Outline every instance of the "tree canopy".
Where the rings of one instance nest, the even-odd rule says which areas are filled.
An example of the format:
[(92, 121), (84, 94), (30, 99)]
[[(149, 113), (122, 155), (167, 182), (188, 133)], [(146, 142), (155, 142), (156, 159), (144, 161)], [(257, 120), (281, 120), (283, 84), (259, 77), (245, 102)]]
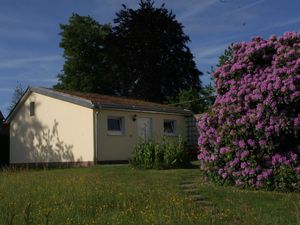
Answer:
[(166, 99), (166, 103), (175, 106), (177, 106), (184, 109), (188, 109), (197, 114), (199, 113), (203, 113), (205, 112), (211, 107), (215, 100), (215, 95), (213, 86), (210, 84), (205, 86), (199, 91), (196, 90), (191, 88), (187, 90), (182, 90), (177, 96), (167, 97)]
[(217, 67), (221, 67), (222, 66), (226, 63), (230, 62), (232, 60), (232, 56), (233, 50), (232, 48), (233, 44), (232, 44), (226, 49), (225, 49), (224, 53), (219, 58), (219, 62), (217, 66)]
[(68, 24), (61, 24), (60, 27), (62, 31), (60, 34), (62, 38), (59, 46), (64, 49), (64, 54), (65, 62), (63, 68), (62, 73), (58, 75), (59, 82), (54, 88), (77, 91), (101, 93), (113, 93), (113, 91), (110, 87), (110, 82), (106, 72), (107, 70), (107, 64), (105, 61), (105, 53), (104, 49), (106, 37), (110, 31), (110, 26), (100, 24), (89, 16), (81, 16), (77, 14), (72, 14)]
[(7, 109), (9, 113), (11, 111), (12, 111), (21, 98), (25, 92), (26, 91), (21, 84), (17, 84), (17, 86), (16, 86), (12, 97), (11, 102)]
[(163, 5), (159, 8), (154, 7), (154, 2), (150, 0), (141, 0), (138, 9), (134, 10), (123, 5), (123, 9), (116, 14), (115, 25), (112, 29), (111, 33), (108, 37), (108, 56), (113, 66), (112, 73), (116, 77), (115, 81), (118, 82), (116, 90), (119, 95), (134, 97), (159, 102), (165, 101), (166, 96), (173, 96), (178, 95), (180, 91), (190, 89), (200, 90), (201, 86), (199, 77), (202, 73), (197, 69), (191, 52), (187, 45), (190, 40), (188, 36), (184, 34), (182, 24), (177, 21), (174, 14), (166, 9)]
[(197, 68), (190, 50), (187, 45), (190, 40), (188, 36), (184, 34), (182, 24), (177, 21), (173, 13), (162, 6), (156, 8), (152, 0), (141, 0), (138, 9), (132, 9), (125, 6), (117, 13), (113, 26), (100, 24), (89, 16), (81, 16), (75, 13), (69, 18), (69, 23), (60, 25), (62, 38), (60, 44), (64, 51), (65, 61), (62, 72), (58, 76), (59, 82), (55, 88), (88, 92), (111, 94), (136, 98), (158, 102), (164, 102), (167, 96), (177, 96), (181, 91), (192, 89), (197, 91), (201, 89), (200, 75), (202, 74)]

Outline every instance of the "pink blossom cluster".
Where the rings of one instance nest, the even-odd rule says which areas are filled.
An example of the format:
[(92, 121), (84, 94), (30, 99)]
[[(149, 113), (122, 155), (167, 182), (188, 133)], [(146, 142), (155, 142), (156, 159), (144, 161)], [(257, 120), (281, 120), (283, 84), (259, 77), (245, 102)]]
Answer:
[(255, 36), (250, 42), (237, 43), (232, 46), (232, 58), (219, 67), (213, 74), (215, 80), (217, 97), (211, 111), (202, 115), (198, 122), (200, 133), (198, 141), (199, 147), (198, 159), (200, 160), (201, 168), (208, 176), (238, 185), (258, 188), (275, 185), (271, 182), (277, 173), (278, 168), (284, 166), (293, 168), (295, 173), (299, 175), (300, 162), (298, 158), (300, 150), (300, 36), (297, 32), (287, 32), (281, 37), (272, 36), (267, 40)]

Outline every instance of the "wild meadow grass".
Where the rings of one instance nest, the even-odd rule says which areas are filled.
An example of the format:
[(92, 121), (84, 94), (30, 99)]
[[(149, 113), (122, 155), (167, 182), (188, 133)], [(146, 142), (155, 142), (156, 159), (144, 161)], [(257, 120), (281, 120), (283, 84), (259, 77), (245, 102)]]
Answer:
[(191, 200), (189, 196), (180, 189), (179, 185), (185, 177), (199, 173), (198, 169), (150, 170), (137, 170), (125, 165), (121, 166), (98, 166), (87, 168), (76, 168), (68, 169), (5, 171), (0, 172), (0, 224), (140, 224), (176, 224), (180, 225), (189, 224), (293, 224), (300, 224), (300, 195), (257, 191), (245, 191), (229, 187), (222, 187), (204, 183), (200, 177), (195, 179), (201, 195), (213, 202), (213, 207), (201, 207)]

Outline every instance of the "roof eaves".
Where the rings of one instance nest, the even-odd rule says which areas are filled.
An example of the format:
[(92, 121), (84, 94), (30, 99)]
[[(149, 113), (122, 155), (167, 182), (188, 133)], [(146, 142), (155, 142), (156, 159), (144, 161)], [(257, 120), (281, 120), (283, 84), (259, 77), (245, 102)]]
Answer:
[(30, 93), (34, 92), (40, 94), (57, 99), (61, 100), (78, 105), (89, 108), (93, 108), (94, 106), (90, 100), (87, 100), (82, 98), (59, 92), (50, 89), (38, 87), (28, 87), (21, 98), (20, 98), (18, 102), (13, 109), (9, 114), (5, 120), (6, 123), (9, 123), (11, 120), (13, 116), (19, 107), (20, 103), (24, 101)]
[(68, 94), (45, 88), (35, 87), (30, 87), (30, 90), (37, 93), (45, 95), (49, 97), (55, 98), (61, 100), (78, 105), (89, 108), (93, 108), (94, 105), (93, 105), (91, 101), (86, 99)]
[(129, 110), (144, 111), (155, 112), (172, 113), (186, 115), (192, 115), (193, 113), (189, 110), (177, 109), (163, 108), (159, 108), (142, 106), (134, 105), (116, 104), (95, 104), (96, 107), (102, 109), (120, 109)]

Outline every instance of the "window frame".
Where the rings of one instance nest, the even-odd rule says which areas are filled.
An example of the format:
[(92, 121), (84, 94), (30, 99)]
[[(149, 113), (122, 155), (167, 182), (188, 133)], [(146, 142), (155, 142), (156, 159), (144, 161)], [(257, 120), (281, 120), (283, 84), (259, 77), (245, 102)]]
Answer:
[[(118, 136), (124, 135), (125, 133), (125, 117), (123, 116), (108, 116), (107, 119), (107, 135)], [(109, 120), (121, 120), (120, 124), (120, 128), (122, 129), (118, 130), (109, 130)]]
[[(177, 136), (177, 120), (171, 119), (164, 119), (163, 122), (163, 131), (164, 135), (169, 136)], [(171, 132), (166, 132), (165, 129), (165, 124), (166, 122), (170, 122), (173, 123), (173, 130), (172, 134)]]
[(31, 101), (29, 105), (29, 111), (30, 117), (31, 117), (35, 116), (35, 102), (33, 101)]

